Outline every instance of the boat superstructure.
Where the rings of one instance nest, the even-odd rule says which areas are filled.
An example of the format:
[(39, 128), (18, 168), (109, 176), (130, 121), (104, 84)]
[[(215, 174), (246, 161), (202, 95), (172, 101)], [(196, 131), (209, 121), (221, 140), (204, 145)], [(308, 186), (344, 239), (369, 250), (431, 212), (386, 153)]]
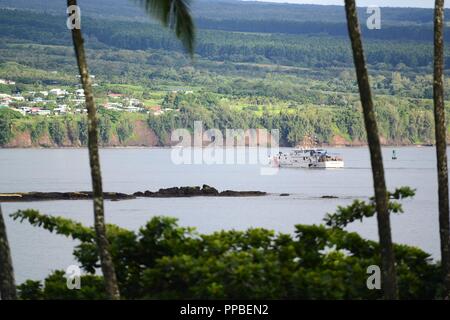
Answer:
[(321, 149), (301, 149), (295, 149), (288, 153), (284, 153), (280, 152), (278, 155), (273, 157), (272, 161), (271, 161), (273, 165), (281, 167), (302, 168), (344, 168), (344, 163), (343, 159), (340, 155), (327, 153), (327, 150)]

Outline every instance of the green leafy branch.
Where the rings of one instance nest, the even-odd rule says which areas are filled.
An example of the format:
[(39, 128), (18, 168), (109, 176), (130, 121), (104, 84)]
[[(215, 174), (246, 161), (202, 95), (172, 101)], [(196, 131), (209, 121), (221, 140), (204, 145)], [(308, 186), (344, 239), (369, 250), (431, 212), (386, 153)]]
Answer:
[[(324, 219), (327, 226), (338, 228), (342, 228), (346, 226), (350, 223), (357, 220), (361, 221), (365, 218), (371, 217), (375, 215), (376, 211), (375, 200), (373, 196), (368, 203), (360, 200), (356, 200), (350, 205), (346, 207), (338, 206), (337, 212), (332, 214), (328, 213)], [(414, 197), (415, 193), (415, 189), (411, 189), (410, 187), (405, 186), (396, 189), (394, 192), (388, 192), (388, 209), (390, 213), (397, 213), (395, 214), (403, 213), (402, 205), (397, 200), (401, 200)]]

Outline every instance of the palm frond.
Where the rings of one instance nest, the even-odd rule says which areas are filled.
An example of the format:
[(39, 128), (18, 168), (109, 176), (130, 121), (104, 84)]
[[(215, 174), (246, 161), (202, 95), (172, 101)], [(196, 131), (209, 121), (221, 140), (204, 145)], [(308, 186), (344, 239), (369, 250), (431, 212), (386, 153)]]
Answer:
[(172, 30), (181, 41), (186, 49), (192, 56), (194, 52), (195, 36), (195, 26), (191, 14), (189, 4), (189, 0), (135, 0), (143, 7), (144, 7), (147, 13), (161, 22), (163, 26)]

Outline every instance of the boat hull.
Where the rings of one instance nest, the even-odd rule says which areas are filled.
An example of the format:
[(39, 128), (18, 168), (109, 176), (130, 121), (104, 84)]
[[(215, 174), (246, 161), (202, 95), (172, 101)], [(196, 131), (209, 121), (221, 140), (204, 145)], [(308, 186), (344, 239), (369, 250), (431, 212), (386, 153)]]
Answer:
[(320, 162), (312, 164), (311, 168), (344, 168), (344, 162), (342, 161), (327, 161), (325, 162)]
[(279, 167), (293, 168), (325, 168), (323, 169), (330, 168), (344, 168), (344, 161), (326, 161), (324, 162), (311, 162), (313, 163), (307, 162), (281, 162), (279, 163)]

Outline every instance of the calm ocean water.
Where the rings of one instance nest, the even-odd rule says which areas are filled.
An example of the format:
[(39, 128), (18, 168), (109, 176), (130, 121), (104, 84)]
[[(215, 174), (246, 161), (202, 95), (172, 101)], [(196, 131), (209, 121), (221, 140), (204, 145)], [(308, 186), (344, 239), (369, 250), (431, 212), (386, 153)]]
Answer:
[[(238, 198), (198, 198), (140, 199), (105, 203), (108, 222), (136, 230), (154, 215), (165, 215), (178, 218), (180, 225), (197, 227), (200, 232), (207, 233), (222, 229), (245, 229), (251, 227), (262, 227), (289, 233), (293, 231), (295, 224), (319, 224), (327, 212), (333, 212), (337, 206), (351, 203), (355, 198), (368, 199), (372, 194), (372, 183), (368, 148), (351, 148), (333, 149), (328, 151), (341, 153), (345, 159), (346, 169), (330, 170), (282, 169), (277, 174), (268, 176), (260, 175), (260, 165), (176, 165), (171, 162), (171, 149), (101, 149), (101, 158), (105, 191), (132, 192), (146, 190), (155, 190), (165, 187), (209, 184), (220, 190), (259, 190), (275, 194), (264, 197)], [(393, 238), (395, 242), (417, 246), (439, 258), (439, 247), (437, 201), (437, 182), (435, 166), (435, 149), (430, 147), (405, 147), (396, 149), (399, 160), (391, 160), (392, 148), (384, 148), (384, 154), (387, 182), (390, 190), (400, 186), (410, 186), (417, 189), (415, 198), (404, 202), (405, 214), (392, 216)], [(10, 219), (8, 215), (19, 209), (34, 208), (48, 214), (63, 216), (92, 226), (92, 205), (90, 201), (48, 201), (21, 203), (3, 203), (2, 207), (6, 220), (16, 274), (19, 283), (27, 279), (43, 279), (51, 270), (62, 269), (73, 263), (72, 250), (76, 242)], [(53, 191), (70, 191), (91, 190), (87, 149), (0, 149), (0, 192)], [(370, 239), (377, 240), (376, 218), (370, 218), (361, 223), (355, 223), (346, 228)], [(325, 195), (339, 196), (339, 199), (320, 199)], [(279, 197), (278, 193), (289, 193), (290, 197)]]

